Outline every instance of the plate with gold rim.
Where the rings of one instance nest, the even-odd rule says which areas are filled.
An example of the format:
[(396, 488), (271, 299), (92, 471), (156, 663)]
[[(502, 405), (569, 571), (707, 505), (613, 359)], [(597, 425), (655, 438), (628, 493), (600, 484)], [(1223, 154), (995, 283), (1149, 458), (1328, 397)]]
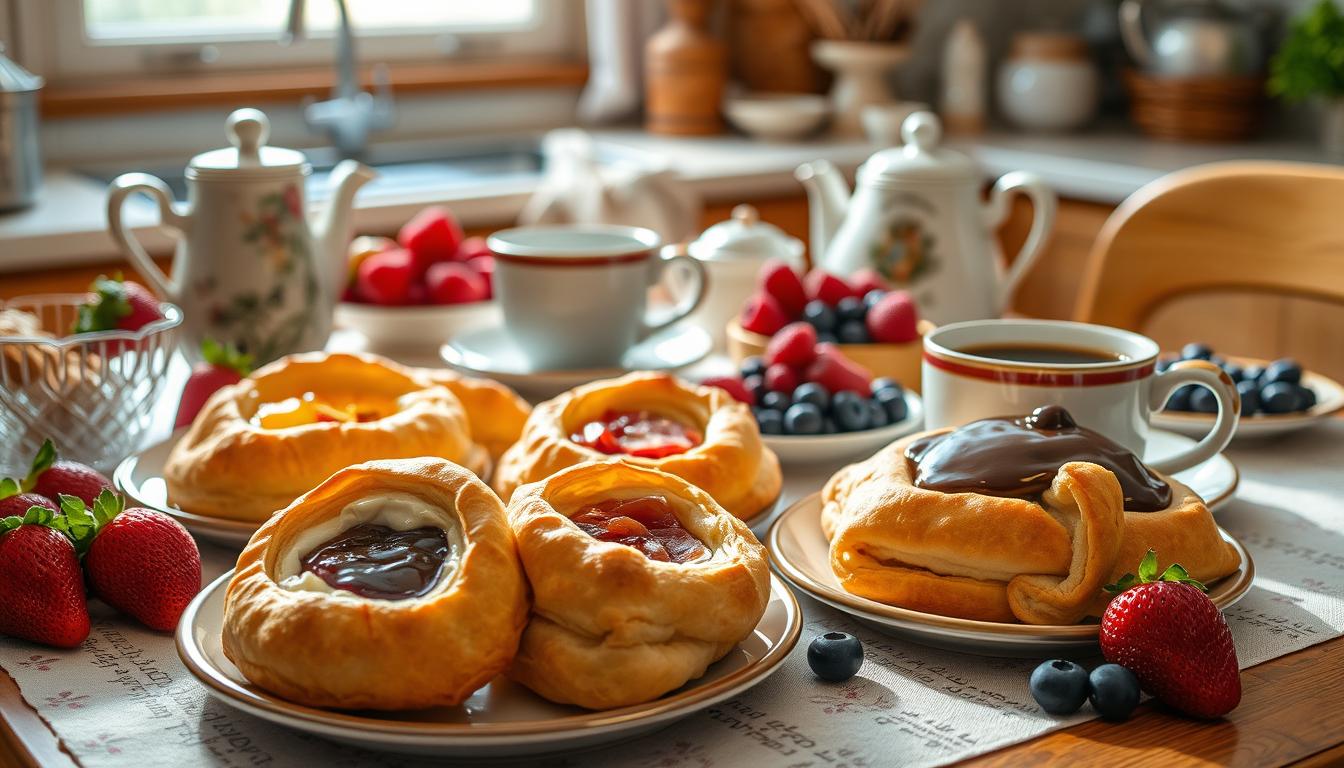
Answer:
[(371, 749), (458, 758), (517, 757), (591, 748), (645, 734), (755, 686), (777, 670), (801, 637), (802, 611), (790, 589), (772, 573), (770, 597), (765, 613), (752, 633), (699, 678), (651, 702), (612, 710), (592, 711), (548, 702), (519, 685), (499, 677), (458, 706), (401, 712), (328, 711), (287, 702), (250, 683), (224, 655), (221, 642), (224, 601), (231, 570), (203, 589), (185, 610), (175, 635), (178, 653), (188, 669), (217, 699), (244, 712), (299, 731)]
[[(766, 543), (774, 567), (788, 582), (815, 599), (848, 614), (882, 632), (930, 646), (982, 655), (1041, 657), (1064, 651), (1096, 651), (1099, 626), (1096, 622), (1071, 625), (1031, 625), (970, 620), (927, 613), (889, 605), (846, 592), (830, 567), (828, 543), (820, 527), (821, 499), (817, 492), (795, 502), (779, 516), (767, 532)], [(1223, 611), (1245, 596), (1254, 579), (1254, 564), (1244, 546), (1220, 527), (1219, 532), (1236, 550), (1241, 560), (1238, 571), (1209, 585), (1209, 598)]]

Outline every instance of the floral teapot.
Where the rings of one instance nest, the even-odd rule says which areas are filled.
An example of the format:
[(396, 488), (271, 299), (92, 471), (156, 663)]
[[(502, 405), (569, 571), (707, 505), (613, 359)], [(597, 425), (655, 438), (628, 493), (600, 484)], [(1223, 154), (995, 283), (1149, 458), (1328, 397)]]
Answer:
[[(235, 345), (261, 364), (293, 352), (322, 349), (331, 333), (335, 305), (345, 284), (353, 202), (356, 190), (376, 175), (372, 169), (348, 159), (333, 169), (328, 182), (331, 192), (325, 208), (311, 224), (305, 215), (304, 186), (313, 170), (301, 152), (266, 145), (270, 123), (259, 109), (236, 109), (225, 125), (232, 146), (194, 156), (187, 170), (188, 203), (176, 204), (164, 181), (144, 173), (127, 173), (115, 179), (109, 188), (108, 213), (111, 233), (135, 268), (158, 293), (184, 308), (184, 353), (194, 360), (204, 338)], [(162, 224), (176, 233), (177, 245), (170, 277), (161, 271), (127, 227), (122, 208), (128, 195), (145, 192), (157, 201)]]
[[(795, 174), (808, 190), (813, 264), (842, 277), (872, 267), (893, 284), (911, 290), (925, 317), (937, 324), (1000, 316), (1017, 285), (1044, 246), (1055, 217), (1057, 198), (1041, 179), (1024, 171), (1006, 174), (993, 185), (987, 205), (981, 201), (982, 170), (967, 156), (938, 146), (942, 131), (938, 118), (928, 111), (911, 114), (901, 126), (905, 146), (878, 151), (859, 168), (852, 198), (841, 172), (826, 160), (803, 164)], [(994, 231), (1008, 215), (1011, 193), (1024, 193), (1033, 203), (1034, 219), (1023, 248), (1008, 270), (999, 252)]]

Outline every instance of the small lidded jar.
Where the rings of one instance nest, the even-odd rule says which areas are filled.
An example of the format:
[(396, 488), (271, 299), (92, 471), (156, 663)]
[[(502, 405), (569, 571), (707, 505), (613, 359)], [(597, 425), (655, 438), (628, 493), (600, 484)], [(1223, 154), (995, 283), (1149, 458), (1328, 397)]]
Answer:
[(1014, 37), (1009, 54), (1000, 67), (998, 75), (998, 100), (1001, 111), (1010, 122), (1024, 129), (1050, 132), (1067, 131), (1079, 128), (1091, 121), (1096, 113), (1098, 101), (1098, 74), (1083, 38), (1072, 34), (1053, 32), (1022, 32)]

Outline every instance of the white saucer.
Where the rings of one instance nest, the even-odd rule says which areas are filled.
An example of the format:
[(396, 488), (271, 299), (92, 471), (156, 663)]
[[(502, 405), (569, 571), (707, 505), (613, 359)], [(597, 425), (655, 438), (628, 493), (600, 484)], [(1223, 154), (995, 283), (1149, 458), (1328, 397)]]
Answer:
[(118, 491), (127, 497), (129, 504), (164, 512), (177, 520), (196, 536), (217, 543), (236, 548), (244, 547), (261, 523), (230, 520), (192, 514), (168, 503), (166, 483), (163, 478), (163, 469), (173, 446), (187, 432), (185, 427), (175, 431), (170, 438), (144, 449), (121, 462), (113, 473), (113, 482)]
[[(1221, 453), (1202, 463), (1173, 474), (1175, 478), (1199, 494), (1211, 511), (1215, 510), (1232, 498), (1239, 481), (1239, 473), (1233, 462)], [(1194, 439), (1160, 429), (1153, 429), (1150, 433), (1144, 458), (1146, 462), (1151, 463), (1172, 455), (1196, 443)]]
[(831, 464), (857, 458), (866, 458), (896, 439), (919, 430), (923, 423), (923, 412), (922, 401), (918, 395), (907, 390), (904, 394), (908, 414), (904, 420), (876, 429), (854, 432), (824, 435), (762, 435), (762, 440), (784, 464)]
[[(1073, 625), (1030, 625), (979, 621), (950, 617), (897, 607), (851, 594), (843, 589), (830, 566), (830, 547), (820, 527), (821, 502), (819, 493), (812, 493), (785, 510), (770, 527), (765, 542), (775, 569), (800, 590), (884, 633), (939, 648), (982, 655), (1048, 658), (1066, 652), (1095, 653), (1099, 627), (1096, 622)], [(1223, 611), (1247, 593), (1254, 579), (1254, 566), (1245, 547), (1220, 528), (1221, 535), (1235, 547), (1242, 561), (1238, 571), (1210, 585), (1209, 598)]]
[(799, 604), (787, 586), (772, 573), (770, 598), (764, 615), (752, 633), (700, 677), (653, 702), (611, 710), (593, 711), (553, 704), (500, 677), (457, 706), (405, 712), (349, 712), (309, 708), (280, 699), (251, 684), (224, 655), (221, 644), (224, 596), (232, 570), (204, 588), (185, 610), (175, 636), (178, 652), (190, 672), (220, 701), (253, 715), (296, 730), (372, 749), (434, 755), (441, 758), (474, 758), (536, 755), (592, 747), (645, 734), (759, 684), (778, 668), (801, 637), (802, 617)]
[(448, 365), (466, 373), (492, 378), (511, 387), (530, 398), (548, 398), (581, 384), (601, 379), (617, 377), (634, 370), (660, 371), (677, 369), (696, 363), (712, 350), (712, 339), (701, 327), (682, 323), (650, 336), (627, 351), (619, 366), (591, 369), (537, 370), (513, 342), (502, 325), (466, 331), (454, 337), (441, 348), (441, 356)]

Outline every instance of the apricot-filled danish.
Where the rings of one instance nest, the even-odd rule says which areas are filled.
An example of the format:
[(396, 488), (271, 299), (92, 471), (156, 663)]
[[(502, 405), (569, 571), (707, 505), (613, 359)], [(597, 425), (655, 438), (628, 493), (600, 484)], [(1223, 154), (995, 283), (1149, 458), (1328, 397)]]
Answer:
[(549, 700), (596, 709), (624, 706), (651, 700), (699, 676), (752, 631), (764, 613), (769, 595), (769, 575), (764, 550), (744, 523), (729, 514), (706, 493), (674, 475), (617, 461), (582, 463), (518, 490), (507, 508), (523, 565), (533, 591), (533, 610), (509, 675)]
[(502, 505), (492, 491), (470, 471), (439, 458), (368, 462), (341, 470), (260, 528), (243, 551), (225, 597), (223, 651), (251, 682), (288, 700), (311, 706), (359, 709), (405, 709), (457, 704), (509, 666), (527, 617), (527, 588)]
[(562, 469), (582, 462), (614, 458), (679, 476), (709, 493), (721, 506), (739, 518), (750, 518), (775, 501), (782, 485), (778, 459), (762, 442), (751, 410), (719, 388), (696, 386), (666, 374), (642, 372), (580, 386), (535, 407), (518, 440), (501, 458), (492, 484), (505, 500), (522, 484), (538, 481)]
[[(473, 435), (472, 418), (449, 384), (435, 384), (425, 371), (405, 368), (385, 359), (369, 355), (312, 353), (289, 356), (263, 367), (235, 385), (222, 388), (209, 399), (185, 435), (173, 447), (164, 469), (170, 502), (196, 514), (260, 522), (343, 467), (369, 460), (439, 456), (485, 476), (491, 464), (490, 451)], [(504, 422), (518, 422), (516, 397), (506, 390), (490, 399), (504, 414)], [(488, 435), (493, 444), (503, 440), (498, 433)], [(482, 385), (489, 395), (499, 385)], [(458, 378), (452, 387), (465, 387)], [(475, 417), (487, 423), (488, 414)]]
[(890, 445), (869, 459), (838, 471), (823, 488), (822, 530), (831, 542), (831, 566), (844, 588), (853, 594), (900, 607), (968, 619), (1062, 625), (1100, 614), (1108, 599), (1102, 588), (1136, 567), (1148, 549), (1154, 549), (1165, 565), (1179, 561), (1197, 580), (1212, 581), (1236, 571), (1240, 561), (1235, 549), (1223, 539), (1203, 501), (1186, 486), (1147, 467), (1133, 454), (1096, 432), (1077, 426), (1063, 408), (1049, 405), (1026, 417), (984, 419), (956, 429), (915, 434)]

